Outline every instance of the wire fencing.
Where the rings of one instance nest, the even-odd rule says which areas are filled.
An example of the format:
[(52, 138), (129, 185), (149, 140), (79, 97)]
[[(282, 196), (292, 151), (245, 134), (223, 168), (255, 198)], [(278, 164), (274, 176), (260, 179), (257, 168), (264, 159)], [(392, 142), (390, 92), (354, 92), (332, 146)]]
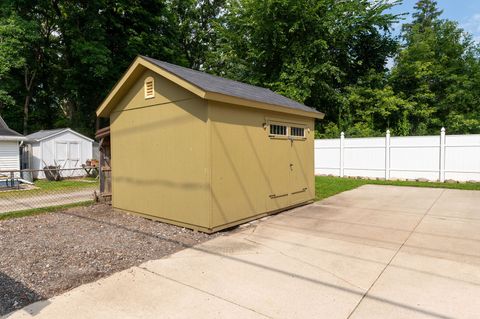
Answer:
[(54, 166), (48, 166), (41, 170), (30, 170), (0, 171), (0, 215), (31, 210), (40, 210), (51, 207), (60, 206), (69, 206), (85, 202), (91, 202), (95, 200), (99, 192), (99, 180), (98, 176), (99, 172), (98, 167), (94, 167), (86, 166), (78, 168), (61, 168)]

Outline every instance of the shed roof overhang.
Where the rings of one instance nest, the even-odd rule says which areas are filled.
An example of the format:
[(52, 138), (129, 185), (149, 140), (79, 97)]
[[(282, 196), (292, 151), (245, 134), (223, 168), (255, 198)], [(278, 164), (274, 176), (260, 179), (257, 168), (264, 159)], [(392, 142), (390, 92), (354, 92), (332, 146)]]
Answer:
[(0, 141), (25, 141), (27, 140), (26, 137), (22, 136), (0, 136)]
[(99, 117), (108, 117), (118, 103), (146, 69), (149, 69), (189, 91), (203, 99), (237, 105), (280, 112), (314, 118), (323, 119), (325, 113), (317, 112), (310, 112), (298, 109), (246, 99), (214, 92), (206, 91), (194, 85), (174, 74), (154, 64), (138, 55), (126, 72), (115, 85), (109, 94), (97, 109), (96, 114)]

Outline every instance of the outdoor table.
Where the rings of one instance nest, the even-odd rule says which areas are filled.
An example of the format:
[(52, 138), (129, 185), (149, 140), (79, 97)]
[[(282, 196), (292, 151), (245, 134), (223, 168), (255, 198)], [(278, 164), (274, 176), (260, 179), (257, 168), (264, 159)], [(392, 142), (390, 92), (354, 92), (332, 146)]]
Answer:
[(82, 164), (83, 169), (85, 170), (88, 176), (92, 176), (97, 177), (99, 176), (99, 167), (97, 166), (88, 166), (84, 164)]

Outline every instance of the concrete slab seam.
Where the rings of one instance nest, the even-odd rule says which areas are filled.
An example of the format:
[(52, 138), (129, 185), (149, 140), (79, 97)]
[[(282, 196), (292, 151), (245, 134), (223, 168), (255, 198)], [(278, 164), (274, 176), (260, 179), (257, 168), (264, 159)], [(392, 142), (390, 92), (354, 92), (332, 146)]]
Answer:
[(273, 319), (275, 319), (274, 318), (267, 315), (259, 312), (254, 309), (241, 305), (235, 302), (209, 292), (188, 284), (182, 282), (177, 280), (160, 274), (143, 267), (138, 267), (150, 273), (165, 279), (176, 283), (190, 288), (209, 295), (213, 297), (224, 301), (239, 307), (243, 309), (247, 310), (266, 318)]
[(270, 247), (266, 245), (247, 238), (245, 240), (273, 250), (282, 255), (286, 257), (301, 263), (305, 265), (309, 266), (322, 271), (331, 275), (349, 285), (362, 291), (366, 290), (365, 289), (365, 288), (360, 287), (339, 276), (334, 273), (316, 265), (309, 263), (303, 260), (289, 255), (277, 249)]
[(345, 209), (345, 208), (352, 209), (360, 209), (369, 210), (383, 214), (399, 214), (399, 213), (407, 215), (412, 215), (417, 216), (422, 214), (420, 213), (414, 213), (403, 210), (397, 209), (399, 210), (391, 209), (387, 209), (379, 208), (379, 209), (368, 207), (361, 207), (363, 206), (355, 207), (348, 207), (342, 206), (326, 203), (322, 203), (323, 200), (311, 205), (336, 208)]
[(444, 189), (439, 195), (428, 209), (427, 209), (422, 217), (411, 231), (410, 233), (405, 240), (397, 250), (382, 270), (377, 277), (372, 283), (365, 293), (363, 295), (357, 304), (352, 310), (346, 319), (350, 319), (351, 317), (358, 308), (365, 298), (369, 293), (373, 287), (398, 254), (405, 244), (409, 239), (421, 223), (431, 210), (442, 196), (446, 190)]

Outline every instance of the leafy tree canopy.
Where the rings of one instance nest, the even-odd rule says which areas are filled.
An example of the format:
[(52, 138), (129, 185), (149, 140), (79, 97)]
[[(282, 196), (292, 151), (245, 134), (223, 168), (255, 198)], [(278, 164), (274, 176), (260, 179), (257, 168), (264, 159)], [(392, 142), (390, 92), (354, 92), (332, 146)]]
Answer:
[[(12, 128), (27, 133), (40, 129), (69, 126), (91, 136), (95, 129), (95, 109), (137, 54), (141, 54), (271, 89), (326, 113), (326, 118), (317, 125), (317, 136), (338, 136), (341, 130), (352, 136), (382, 135), (388, 127), (396, 135), (436, 133), (444, 125), (450, 133), (480, 133), (480, 47), (455, 22), (442, 19), (442, 13), (434, 0), (419, 0), (414, 9), (412, 22), (403, 24), (401, 38), (390, 34), (393, 25), (403, 18), (387, 12), (400, 1), (380, 0), (339, 1), (335, 0), (104, 0), (78, 1), (54, 0), (5, 0), (0, 3), (0, 112)], [(386, 67), (388, 59), (394, 59), (394, 65), (390, 69)]]

